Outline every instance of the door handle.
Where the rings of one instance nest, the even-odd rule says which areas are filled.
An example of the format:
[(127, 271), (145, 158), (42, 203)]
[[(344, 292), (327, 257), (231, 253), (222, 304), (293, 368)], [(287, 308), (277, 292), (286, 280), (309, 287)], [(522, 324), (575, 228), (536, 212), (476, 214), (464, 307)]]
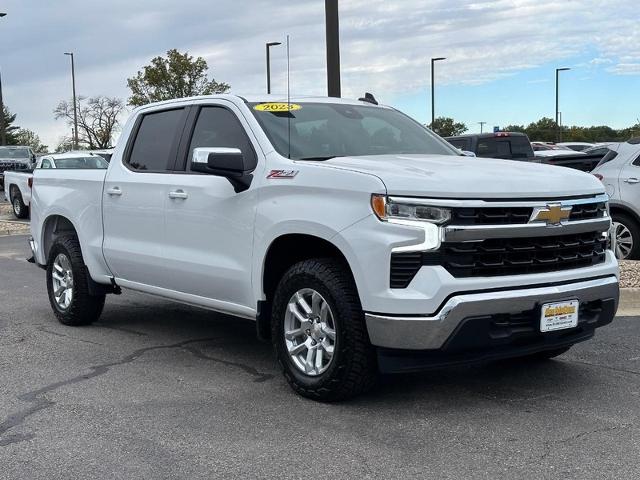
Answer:
[(106, 193), (111, 196), (118, 196), (122, 195), (122, 192), (119, 187), (114, 187), (106, 190)]
[(182, 190), (180, 189), (178, 190), (169, 192), (169, 198), (174, 199), (186, 199), (188, 198), (188, 194)]
[(631, 184), (635, 184), (640, 183), (640, 180), (638, 178), (632, 177), (631, 178), (625, 179), (624, 182)]

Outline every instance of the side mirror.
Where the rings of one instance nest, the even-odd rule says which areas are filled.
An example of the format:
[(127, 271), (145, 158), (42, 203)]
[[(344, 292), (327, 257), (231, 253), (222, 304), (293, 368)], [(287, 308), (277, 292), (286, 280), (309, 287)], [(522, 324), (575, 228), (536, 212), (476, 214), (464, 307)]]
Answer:
[(249, 187), (253, 178), (250, 170), (241, 151), (237, 148), (215, 147), (203, 147), (194, 149), (191, 161), (191, 170), (193, 171), (227, 178), (233, 186), (236, 193), (247, 190)]

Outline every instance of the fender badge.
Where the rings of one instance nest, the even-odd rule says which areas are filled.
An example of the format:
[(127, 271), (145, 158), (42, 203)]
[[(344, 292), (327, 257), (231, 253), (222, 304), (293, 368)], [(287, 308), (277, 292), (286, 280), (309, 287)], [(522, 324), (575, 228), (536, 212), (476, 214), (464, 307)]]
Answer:
[(269, 179), (291, 179), (295, 177), (298, 173), (298, 170), (271, 170), (267, 176), (266, 178)]

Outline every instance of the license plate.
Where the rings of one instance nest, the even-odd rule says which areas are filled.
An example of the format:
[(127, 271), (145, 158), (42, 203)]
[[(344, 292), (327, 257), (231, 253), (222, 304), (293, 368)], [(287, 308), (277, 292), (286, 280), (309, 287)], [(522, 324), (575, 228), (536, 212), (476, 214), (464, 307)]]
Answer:
[(540, 332), (547, 332), (577, 327), (578, 321), (579, 300), (572, 300), (570, 301), (547, 303), (542, 305), (540, 327)]

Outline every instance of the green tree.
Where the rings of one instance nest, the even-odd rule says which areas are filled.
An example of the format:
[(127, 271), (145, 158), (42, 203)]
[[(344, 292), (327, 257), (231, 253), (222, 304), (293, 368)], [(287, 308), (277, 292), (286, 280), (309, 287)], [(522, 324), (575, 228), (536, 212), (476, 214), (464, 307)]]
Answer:
[(526, 133), (526, 128), (522, 125), (508, 125), (503, 128), (502, 127), (502, 131), (509, 132), (515, 132)]
[(544, 117), (536, 122), (531, 123), (526, 127), (525, 132), (531, 141), (540, 141), (553, 142), (556, 140), (557, 132), (557, 126), (554, 120), (548, 117)]
[[(6, 105), (3, 105), (4, 125), (5, 128), (6, 142), (9, 145), (16, 145), (15, 136), (16, 132), (19, 128), (18, 126), (14, 125), (17, 115), (12, 113), (11, 112)], [(1, 131), (0, 136), (1, 138)]]
[(207, 76), (208, 66), (204, 58), (200, 57), (194, 59), (188, 52), (182, 53), (175, 49), (167, 51), (166, 57), (158, 56), (152, 59), (150, 65), (144, 66), (142, 70), (137, 72), (136, 76), (126, 80), (131, 93), (128, 103), (133, 106), (138, 106), (153, 102), (178, 98), (193, 96), (214, 94), (227, 92), (231, 86), (225, 83), (218, 83), (213, 79), (209, 80)]
[[(113, 137), (120, 125), (120, 116), (125, 107), (122, 99), (103, 96), (99, 96), (88, 98), (81, 96), (78, 99), (78, 135), (80, 144), (89, 149), (96, 149), (107, 148), (112, 145)], [(53, 112), (56, 119), (64, 119), (69, 126), (74, 126), (73, 101), (62, 100)]]
[(431, 125), (429, 125), (429, 128), (440, 136), (445, 137), (460, 135), (468, 130), (467, 126), (461, 122), (455, 122), (454, 119), (447, 117), (437, 117)]
[[(62, 153), (70, 151), (74, 149), (73, 137), (68, 136), (63, 136), (59, 138), (55, 151), (55, 153)], [(79, 147), (82, 149), (82, 146)]]
[(14, 136), (16, 145), (23, 145), (30, 146), (35, 152), (40, 153), (46, 153), (48, 150), (48, 146), (44, 145), (37, 134), (31, 130), (25, 128), (21, 128), (16, 130)]

